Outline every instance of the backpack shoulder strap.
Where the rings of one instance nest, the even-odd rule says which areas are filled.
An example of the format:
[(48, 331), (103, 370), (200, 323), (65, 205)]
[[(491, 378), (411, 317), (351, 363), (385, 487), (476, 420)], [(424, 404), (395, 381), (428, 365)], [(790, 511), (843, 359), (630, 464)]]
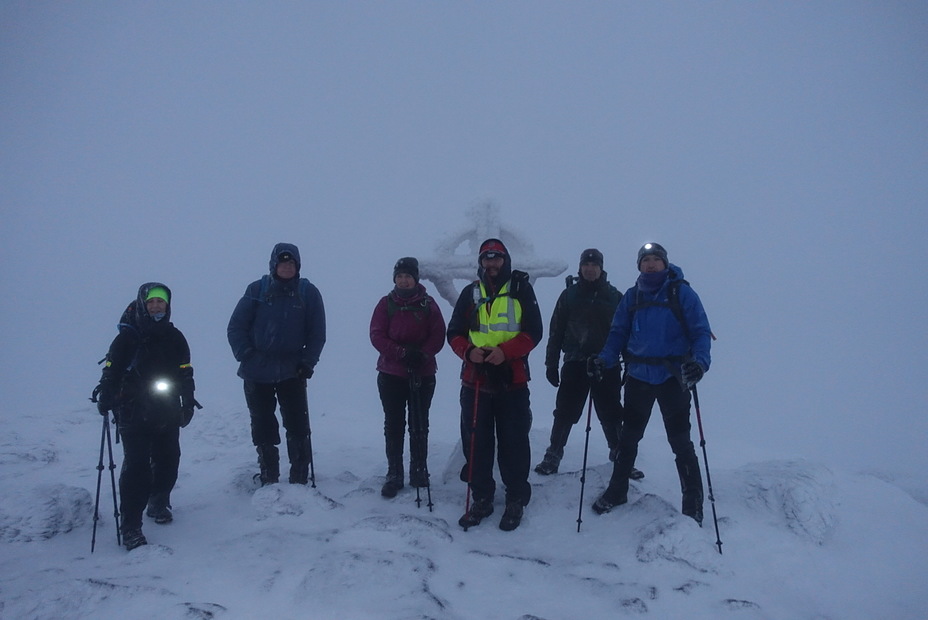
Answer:
[(267, 303), (267, 298), (270, 285), (270, 277), (267, 273), (260, 278), (259, 291), (257, 295), (253, 300), (259, 303)]
[(298, 288), (300, 296), (304, 301), (308, 301), (309, 294), (310, 288), (310, 281), (306, 278), (300, 278), (299, 283), (299, 288)]
[(685, 285), (689, 286), (689, 282), (684, 279), (680, 278), (671, 280), (668, 285), (668, 302), (655, 301), (639, 302), (639, 290), (637, 284), (629, 290), (628, 295), (634, 295), (635, 302), (631, 305), (630, 310), (632, 314), (643, 308), (652, 306), (669, 307), (675, 317), (680, 324), (685, 334), (689, 339), (689, 330), (683, 312), (682, 305), (679, 298), (679, 289), (681, 285)]
[(690, 286), (687, 280), (680, 278), (671, 281), (668, 291), (669, 302), (671, 310), (683, 329), (685, 335), (689, 340), (689, 330), (684, 316), (681, 302), (679, 296), (679, 290), (682, 285)]
[(391, 294), (387, 294), (387, 314), (390, 319), (399, 311), (405, 311), (418, 312), (420, 317), (429, 315), (431, 308), (431, 297), (427, 295), (418, 303), (414, 305), (401, 306), (395, 302)]

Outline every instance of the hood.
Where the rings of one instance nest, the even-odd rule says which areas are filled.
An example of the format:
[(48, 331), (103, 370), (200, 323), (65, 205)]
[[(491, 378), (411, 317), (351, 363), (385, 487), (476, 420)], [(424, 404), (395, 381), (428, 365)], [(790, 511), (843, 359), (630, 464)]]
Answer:
[[(169, 287), (162, 283), (158, 282), (149, 282), (140, 286), (136, 300), (136, 316), (138, 325), (142, 330), (153, 325), (169, 323), (171, 316), (171, 311), (173, 299), (173, 295)], [(169, 298), (165, 315), (160, 321), (154, 321), (148, 313), (146, 301), (149, 291), (157, 286), (166, 290)]]
[(275, 245), (272, 251), (269, 262), (269, 271), (272, 276), (276, 276), (276, 269), (279, 262), (277, 257), (284, 252), (288, 252), (296, 259), (297, 273), (296, 277), (300, 277), (301, 260), (298, 248), (295, 244), (281, 242)]
[(494, 242), (504, 249), (504, 262), (502, 267), (498, 276), (494, 281), (490, 281), (483, 268), (480, 264), (480, 254), (478, 250), (478, 277), (485, 284), (495, 290), (497, 289), (510, 279), (512, 271), (511, 262), (511, 256), (508, 249), (501, 240), (494, 238), (490, 238), (481, 243), (480, 247), (482, 248), (490, 242)]

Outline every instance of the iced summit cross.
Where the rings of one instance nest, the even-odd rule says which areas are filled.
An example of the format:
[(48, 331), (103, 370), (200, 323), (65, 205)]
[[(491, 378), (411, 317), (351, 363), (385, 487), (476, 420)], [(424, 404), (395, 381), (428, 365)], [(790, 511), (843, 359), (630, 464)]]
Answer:
[(481, 242), (489, 238), (499, 238), (507, 247), (513, 255), (513, 268), (528, 272), (532, 284), (538, 277), (557, 277), (567, 269), (567, 263), (557, 259), (536, 258), (533, 245), (513, 229), (501, 223), (499, 206), (491, 201), (485, 201), (468, 209), (467, 214), (472, 223), (464, 226), (446, 236), (435, 247), (435, 255), (420, 261), (420, 277), (433, 283), (438, 293), (454, 307), (460, 292), (453, 281), (460, 280), (468, 283), (474, 280), (477, 268), (476, 255)]

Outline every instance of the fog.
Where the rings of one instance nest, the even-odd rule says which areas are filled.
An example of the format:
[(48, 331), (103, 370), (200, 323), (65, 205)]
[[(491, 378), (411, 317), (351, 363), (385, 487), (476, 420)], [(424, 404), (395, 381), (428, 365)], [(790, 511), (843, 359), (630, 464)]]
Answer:
[[(441, 239), (468, 224), (468, 208), (491, 201), (506, 224), (532, 243), (538, 257), (563, 261), (567, 273), (535, 282), (546, 323), (562, 285), (585, 247), (601, 248), (610, 280), (622, 291), (634, 283), (636, 249), (647, 240), (663, 244), (702, 298), (718, 340), (700, 395), (712, 461), (727, 466), (767, 458), (803, 456), (889, 476), (922, 475), (928, 466), (923, 444), (928, 429), (925, 246), (928, 151), (928, 7), (923, 3), (736, 3), (530, 2), (484, 3), (14, 2), (0, 4), (0, 286), (2, 417), (37, 411), (64, 417), (85, 406), (120, 312), (142, 282), (161, 279), (175, 292), (173, 318), (190, 342), (204, 417), (212, 404), (244, 402), (225, 334), (228, 317), (247, 284), (266, 272), (270, 248), (280, 240), (299, 245), (303, 271), (322, 291), (329, 315), (329, 339), (309, 392), (314, 415), (337, 416), (375, 437), (382, 429), (368, 325), (375, 302), (391, 287), (392, 263), (400, 256), (431, 257)], [(458, 361), (442, 351), (435, 413), (455, 432)], [(535, 426), (549, 426), (555, 391), (542, 380), (543, 351), (532, 353)], [(670, 453), (653, 426), (643, 445)]]

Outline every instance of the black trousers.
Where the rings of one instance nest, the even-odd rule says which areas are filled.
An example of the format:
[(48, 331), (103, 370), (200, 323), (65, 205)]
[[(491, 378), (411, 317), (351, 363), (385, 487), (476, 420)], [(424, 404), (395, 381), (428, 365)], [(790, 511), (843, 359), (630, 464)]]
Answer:
[(410, 456), (413, 461), (421, 462), (427, 453), (427, 447), (420, 442), (426, 441), (429, 429), (429, 411), (436, 384), (435, 375), (419, 377), (418, 397), (414, 398), (410, 377), (402, 377), (380, 372), (377, 379), (377, 383), (384, 414), (384, 431), (388, 463), (392, 466), (402, 464), (407, 420), (410, 432)]
[[(471, 488), (475, 501), (493, 500), (496, 486), (493, 476), (494, 455), (496, 455), (500, 473), (506, 494), (506, 502), (515, 501), (527, 506), (531, 498), (531, 486), (528, 481), (531, 453), (529, 437), (532, 421), (529, 390), (527, 386), (512, 390), (503, 390), (496, 392), (476, 392), (473, 387), (463, 386), (460, 393), (461, 413), (461, 438), (468, 469), (471, 473)], [(470, 459), (472, 435), (473, 439), (473, 460)], [(476, 402), (476, 424), (474, 424), (475, 398)]]
[(175, 426), (164, 429), (152, 430), (141, 424), (120, 424), (121, 442), (123, 446), (124, 458), (119, 479), (120, 507), (123, 531), (141, 528), (142, 522), (142, 514), (151, 496), (163, 494), (169, 496), (177, 480), (180, 457), (179, 428)]
[(308, 437), (309, 429), (308, 406), (306, 396), (306, 383), (304, 379), (294, 378), (275, 383), (260, 383), (244, 381), (244, 391), (247, 405), (250, 413), (252, 441), (255, 446), (268, 445), (279, 445), (281, 441), (278, 421), (275, 414), (275, 409), (279, 403), (282, 422), (288, 439), (296, 440)]
[(560, 375), (560, 385), (557, 392), (554, 416), (556, 421), (562, 421), (566, 424), (575, 425), (581, 418), (588, 395), (592, 394), (593, 404), (610, 448), (616, 444), (623, 417), (623, 408), (621, 402), (621, 370), (618, 366), (604, 370), (601, 381), (592, 380), (586, 373), (586, 361), (572, 361), (563, 363)]
[(668, 442), (675, 456), (678, 470), (688, 470), (692, 492), (696, 494), (697, 481), (701, 499), (701, 482), (698, 471), (698, 461), (691, 438), (690, 407), (691, 398), (689, 390), (684, 390), (674, 377), (657, 386), (628, 376), (625, 385), (624, 423), (619, 434), (618, 455), (610, 482), (614, 490), (627, 492), (629, 474), (638, 455), (638, 445), (643, 436), (649, 421), (655, 401), (659, 405)]

